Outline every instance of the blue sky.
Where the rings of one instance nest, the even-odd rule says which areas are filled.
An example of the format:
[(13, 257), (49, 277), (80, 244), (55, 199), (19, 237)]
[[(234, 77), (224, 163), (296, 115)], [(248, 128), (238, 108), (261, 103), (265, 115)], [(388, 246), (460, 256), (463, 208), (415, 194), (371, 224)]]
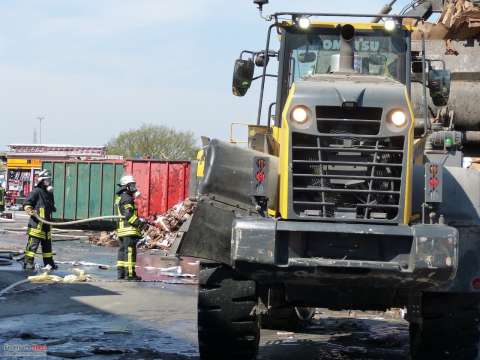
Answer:
[[(0, 125), (0, 149), (11, 143), (31, 143), (33, 138), (33, 129), (38, 127), (37, 116), (45, 116), (44, 127), (47, 142), (80, 145), (103, 145), (120, 131), (138, 127), (143, 123), (160, 124), (194, 132), (197, 137), (203, 135), (227, 139), (231, 122), (254, 123), (258, 98), (258, 84), (254, 85), (245, 98), (236, 98), (231, 93), (231, 79), (234, 60), (242, 49), (260, 50), (264, 45), (267, 23), (260, 19), (251, 0), (1, 0), (0, 7), (2, 18), (0, 25)], [(266, 13), (282, 10), (336, 12), (377, 12), (385, 1), (370, 0), (366, 1), (270, 0)], [(399, 0), (396, 11), (408, 1)], [(273, 94), (269, 93), (266, 102), (274, 101)]]

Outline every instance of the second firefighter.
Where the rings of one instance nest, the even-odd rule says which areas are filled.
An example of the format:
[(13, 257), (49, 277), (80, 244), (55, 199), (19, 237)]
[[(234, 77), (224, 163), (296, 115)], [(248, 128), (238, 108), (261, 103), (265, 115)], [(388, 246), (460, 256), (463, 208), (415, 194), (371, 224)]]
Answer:
[(44, 170), (39, 174), (38, 183), (30, 193), (24, 204), (24, 209), (30, 217), (27, 230), (28, 240), (25, 251), (24, 268), (27, 270), (33, 270), (35, 256), (38, 248), (41, 244), (43, 261), (44, 266), (50, 265), (51, 268), (56, 269), (57, 267), (53, 259), (51, 235), (51, 226), (40, 222), (34, 215), (35, 213), (45, 220), (51, 221), (53, 212), (56, 211), (53, 193), (53, 188), (51, 184), (52, 177), (48, 170)]
[(117, 265), (118, 273), (118, 279), (136, 280), (140, 280), (135, 271), (137, 250), (136, 249), (138, 240), (142, 237), (141, 232), (146, 225), (146, 221), (138, 216), (136, 207), (134, 201), (135, 197), (138, 192), (134, 176), (126, 175), (121, 178), (115, 203), (118, 215), (123, 217), (118, 221), (117, 232), (120, 243)]

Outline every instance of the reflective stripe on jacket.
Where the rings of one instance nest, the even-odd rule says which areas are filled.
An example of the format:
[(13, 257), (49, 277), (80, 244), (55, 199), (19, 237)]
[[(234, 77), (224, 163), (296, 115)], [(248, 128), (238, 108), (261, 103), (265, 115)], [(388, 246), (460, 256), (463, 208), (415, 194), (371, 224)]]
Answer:
[[(52, 220), (52, 214), (55, 210), (54, 195), (42, 187), (35, 187), (29, 195), (27, 199), (24, 203), (24, 209), (28, 206), (33, 208), (41, 218), (48, 220)], [(28, 225), (27, 235), (41, 239), (51, 239), (51, 227), (42, 223), (35, 217), (31, 216)]]
[(124, 217), (118, 221), (117, 232), (118, 237), (125, 237), (129, 236), (136, 237), (141, 237), (141, 232), (138, 227), (139, 223), (139, 220), (133, 197), (124, 191), (117, 195), (115, 203), (117, 212), (118, 215)]

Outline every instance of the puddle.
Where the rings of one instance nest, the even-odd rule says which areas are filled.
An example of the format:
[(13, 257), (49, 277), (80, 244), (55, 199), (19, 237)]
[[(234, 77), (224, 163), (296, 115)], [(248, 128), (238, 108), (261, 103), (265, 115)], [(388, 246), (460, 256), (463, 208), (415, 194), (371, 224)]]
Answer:
[[(59, 267), (59, 272), (64, 273), (71, 273), (74, 268), (80, 268), (85, 269), (86, 273), (98, 280), (115, 280), (117, 275), (116, 267), (117, 257), (117, 248), (102, 247), (94, 246), (83, 240), (60, 242), (54, 242), (55, 258)], [(162, 256), (160, 252), (153, 250), (139, 252), (137, 256), (136, 269), (137, 273), (145, 281), (158, 281), (175, 284), (197, 284), (198, 266), (198, 261), (190, 258), (181, 259)]]
[[(6, 358), (5, 349), (22, 348), (40, 349), (52, 357), (69, 358), (77, 358), (86, 357), (90, 359), (100, 358), (131, 359), (149, 358), (147, 356), (156, 356), (165, 360), (170, 359), (195, 359), (197, 355), (196, 346), (181, 339), (137, 321), (123, 321), (111, 315), (79, 314), (49, 315), (31, 315), (2, 318), (0, 325), (0, 344), (4, 344), (0, 349), (0, 358)], [(40, 328), (37, 324), (42, 324)]]

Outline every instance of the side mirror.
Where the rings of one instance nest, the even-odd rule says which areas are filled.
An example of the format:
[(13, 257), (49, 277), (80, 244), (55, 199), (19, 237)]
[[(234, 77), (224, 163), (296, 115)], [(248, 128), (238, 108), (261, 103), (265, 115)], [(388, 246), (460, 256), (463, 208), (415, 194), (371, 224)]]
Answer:
[(301, 63), (310, 63), (315, 61), (317, 57), (315, 52), (306, 52), (298, 54), (298, 61)]
[(232, 91), (235, 96), (241, 97), (245, 95), (250, 87), (253, 80), (254, 71), (255, 63), (250, 59), (246, 60), (238, 59), (235, 62), (234, 70), (233, 74)]
[(412, 73), (415, 74), (422, 74), (423, 72), (423, 64), (421, 60), (416, 60), (412, 61)]
[(451, 75), (450, 71), (446, 70), (435, 70), (431, 69), (428, 74), (428, 86), (430, 90), (430, 95), (435, 106), (446, 106), (448, 102), (450, 94), (451, 80)]
[(423, 73), (423, 68), (422, 57), (420, 56), (420, 52), (416, 51), (412, 51), (411, 54), (411, 70), (413, 74), (419, 74)]
[(411, 55), (412, 61), (412, 73), (415, 74), (419, 74), (423, 73), (423, 63), (422, 58), (419, 51), (412, 51)]

